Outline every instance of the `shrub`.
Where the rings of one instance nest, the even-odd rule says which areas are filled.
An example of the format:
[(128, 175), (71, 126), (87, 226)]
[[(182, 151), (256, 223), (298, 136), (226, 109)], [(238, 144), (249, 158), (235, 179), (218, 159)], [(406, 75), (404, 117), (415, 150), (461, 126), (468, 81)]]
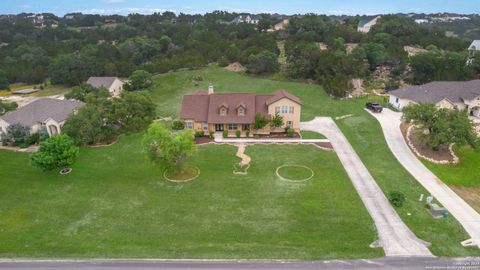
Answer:
[(241, 137), (241, 132), (242, 131), (238, 130), (236, 132), (236, 137), (239, 138)]
[(228, 138), (228, 132), (229, 131), (225, 130), (223, 132), (223, 138)]
[(246, 131), (246, 137), (248, 138), (250, 135), (250, 131)]
[(403, 193), (396, 191), (391, 191), (388, 196), (391, 203), (396, 207), (402, 207), (405, 201), (405, 196)]
[(196, 131), (194, 135), (196, 138), (205, 136), (205, 135), (204, 131)]
[(185, 127), (185, 125), (183, 121), (179, 120), (174, 120), (171, 126), (171, 128), (174, 130), (183, 130)]
[(56, 135), (44, 141), (40, 146), (39, 150), (31, 156), (32, 165), (42, 168), (44, 170), (49, 170), (62, 168), (67, 167), (73, 164), (79, 153), (79, 147), (77, 147), (72, 139), (66, 135)]
[(21, 124), (17, 123), (16, 123), (7, 127), (6, 137), (2, 141), (7, 144), (11, 144), (14, 146), (18, 146), (25, 143), (30, 134), (30, 128)]
[(295, 133), (296, 132), (292, 129), (290, 127), (287, 131), (287, 136), (291, 138), (293, 138)]
[(209, 131), (209, 136), (210, 138), (214, 138), (214, 132), (213, 131)]
[(259, 134), (255, 134), (254, 137), (256, 139), (260, 139), (260, 135)]

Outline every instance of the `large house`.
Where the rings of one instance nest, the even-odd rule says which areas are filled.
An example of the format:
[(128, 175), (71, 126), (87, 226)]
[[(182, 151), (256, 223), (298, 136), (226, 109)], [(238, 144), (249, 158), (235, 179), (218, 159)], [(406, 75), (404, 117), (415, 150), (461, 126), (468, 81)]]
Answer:
[[(186, 128), (196, 131), (213, 132), (220, 132), (227, 130), (233, 134), (238, 130), (244, 133), (247, 131), (252, 134), (256, 132), (264, 134), (273, 131), (283, 131), (286, 126), (299, 132), (301, 110), (302, 104), (299, 98), (283, 90), (278, 91), (270, 95), (259, 95), (252, 93), (214, 93), (212, 84), (207, 92), (201, 90), (183, 97), (180, 117), (185, 123)], [(284, 121), (284, 126), (276, 130), (268, 126), (259, 131), (254, 130), (255, 117), (258, 112), (269, 119), (277, 113), (283, 117)]]
[(246, 23), (249, 24), (258, 24), (258, 23), (262, 17), (259, 15), (240, 15), (235, 18), (234, 19), (231, 23), (234, 24)]
[(36, 100), (17, 110), (6, 114), (7, 115), (0, 116), (0, 133), (2, 132), (6, 133), (9, 125), (18, 123), (22, 125), (30, 128), (30, 132), (33, 133), (39, 131), (42, 127), (46, 128), (49, 135), (52, 136), (60, 133), (66, 119), (76, 110), (84, 105), (84, 102), (73, 100), (63, 100), (48, 98), (43, 98)]
[(401, 110), (406, 106), (413, 103), (428, 103), (435, 104), (442, 108), (448, 108), (450, 109), (457, 108), (461, 110), (466, 110), (470, 116), (480, 117), (480, 80), (473, 80), (471, 81), (437, 81), (422, 85), (398, 89), (390, 92), (389, 103), (394, 107)]
[(99, 88), (104, 88), (108, 90), (111, 96), (115, 97), (120, 95), (123, 90), (123, 84), (124, 84), (119, 78), (115, 77), (90, 77), (87, 81), (87, 83), (94, 87)]
[(357, 27), (357, 31), (359, 32), (368, 33), (374, 25), (376, 25), (381, 17), (382, 16), (378, 16), (374, 17), (370, 17), (361, 19), (360, 20)]

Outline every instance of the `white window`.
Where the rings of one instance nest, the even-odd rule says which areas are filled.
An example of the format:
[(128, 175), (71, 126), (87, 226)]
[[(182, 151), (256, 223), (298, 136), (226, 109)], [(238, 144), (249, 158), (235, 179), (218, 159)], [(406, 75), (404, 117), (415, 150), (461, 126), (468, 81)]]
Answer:
[(228, 129), (231, 130), (237, 130), (237, 124), (228, 124)]
[(288, 128), (292, 128), (293, 126), (293, 121), (287, 121), (287, 126)]
[(204, 123), (203, 126), (203, 128), (205, 131), (208, 130), (208, 123)]
[(295, 107), (291, 106), (289, 108), (289, 113), (292, 114), (294, 113), (294, 108)]
[(289, 109), (288, 106), (284, 105), (282, 105), (281, 108), (281, 113), (283, 114), (287, 114)]
[(281, 107), (277, 106), (275, 108), (275, 113), (279, 113), (280, 112), (280, 108)]
[(240, 116), (244, 116), (245, 115), (245, 111), (244, 108), (240, 107), (238, 110), (238, 115)]
[(187, 121), (187, 128), (189, 129), (193, 129), (193, 122), (189, 121), (188, 123)]
[(242, 129), (245, 130), (250, 130), (250, 124), (243, 124), (243, 125)]
[(220, 109), (220, 115), (225, 116), (227, 113), (227, 109), (223, 107)]

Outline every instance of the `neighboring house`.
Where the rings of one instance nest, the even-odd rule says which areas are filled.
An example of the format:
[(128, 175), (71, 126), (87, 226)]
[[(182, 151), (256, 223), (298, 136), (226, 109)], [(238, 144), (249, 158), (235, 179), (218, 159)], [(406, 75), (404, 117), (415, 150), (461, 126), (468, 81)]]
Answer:
[(236, 24), (244, 23), (251, 24), (258, 24), (258, 23), (262, 17), (258, 15), (240, 15), (236, 17), (231, 23)]
[(471, 44), (468, 49), (469, 55), (467, 61), (467, 65), (468, 65), (472, 64), (474, 60), (476, 55), (479, 54), (480, 50), (480, 40), (474, 40)]
[(470, 81), (437, 81), (419, 86), (413, 86), (399, 89), (389, 92), (390, 96), (389, 103), (394, 107), (401, 110), (406, 106), (413, 103), (428, 103), (435, 104), (440, 107), (450, 109), (457, 108), (461, 110), (466, 110), (469, 116), (480, 117), (480, 80), (474, 80)]
[(284, 30), (289, 23), (289, 19), (285, 19), (283, 20), (282, 21), (282, 22), (275, 24), (271, 30), (268, 31), (275, 31)]
[(119, 96), (123, 90), (123, 84), (124, 84), (119, 78), (115, 77), (90, 77), (87, 82), (89, 84), (94, 87), (99, 88), (106, 88), (113, 97)]
[(49, 135), (52, 136), (60, 133), (64, 123), (71, 113), (72, 113), (85, 104), (83, 102), (74, 100), (64, 100), (48, 98), (40, 98), (12, 112), (6, 114), (0, 117), (0, 132), (6, 133), (7, 127), (13, 124), (19, 123), (30, 128), (31, 133), (37, 132), (40, 128), (45, 127)]
[(425, 19), (415, 19), (415, 21), (414, 19), (415, 23), (420, 24), (425, 24), (429, 23), (429, 20)]
[(377, 17), (372, 17), (361, 19), (358, 24), (357, 31), (359, 32), (368, 33), (374, 25), (376, 25), (381, 16), (375, 16)]
[(185, 123), (186, 128), (196, 131), (213, 132), (220, 132), (227, 130), (233, 134), (238, 130), (242, 132), (248, 131), (252, 134), (257, 131), (254, 130), (255, 115), (258, 113), (270, 119), (277, 113), (283, 117), (285, 126), (274, 130), (268, 126), (257, 132), (264, 134), (274, 131), (283, 131), (285, 127), (289, 127), (299, 132), (301, 110), (302, 104), (299, 98), (283, 90), (278, 91), (270, 95), (259, 95), (252, 93), (213, 93), (213, 86), (209, 85), (209, 92), (202, 91), (198, 91), (192, 94), (184, 95), (181, 108), (180, 117)]

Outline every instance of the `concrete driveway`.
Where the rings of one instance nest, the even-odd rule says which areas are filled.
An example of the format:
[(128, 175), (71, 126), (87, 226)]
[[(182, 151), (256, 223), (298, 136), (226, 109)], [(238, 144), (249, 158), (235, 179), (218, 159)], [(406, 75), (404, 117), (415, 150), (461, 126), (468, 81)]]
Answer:
[(425, 242), (416, 237), (413, 233), (400, 218), (388, 200), (346, 138), (331, 118), (325, 117), (317, 117), (313, 121), (301, 123), (301, 129), (321, 133), (329, 139), (360, 197), (374, 221), (379, 236), (378, 245), (384, 248), (386, 256), (433, 256), (426, 246)]
[(401, 119), (402, 113), (394, 112), (389, 109), (385, 109), (381, 114), (372, 114), (380, 123), (387, 143), (394, 155), (407, 171), (430, 192), (433, 197), (437, 200), (459, 221), (471, 238), (471, 239), (461, 242), (465, 245), (475, 245), (480, 247), (480, 215), (469, 205), (429, 170), (412, 152), (405, 141), (400, 129)]

